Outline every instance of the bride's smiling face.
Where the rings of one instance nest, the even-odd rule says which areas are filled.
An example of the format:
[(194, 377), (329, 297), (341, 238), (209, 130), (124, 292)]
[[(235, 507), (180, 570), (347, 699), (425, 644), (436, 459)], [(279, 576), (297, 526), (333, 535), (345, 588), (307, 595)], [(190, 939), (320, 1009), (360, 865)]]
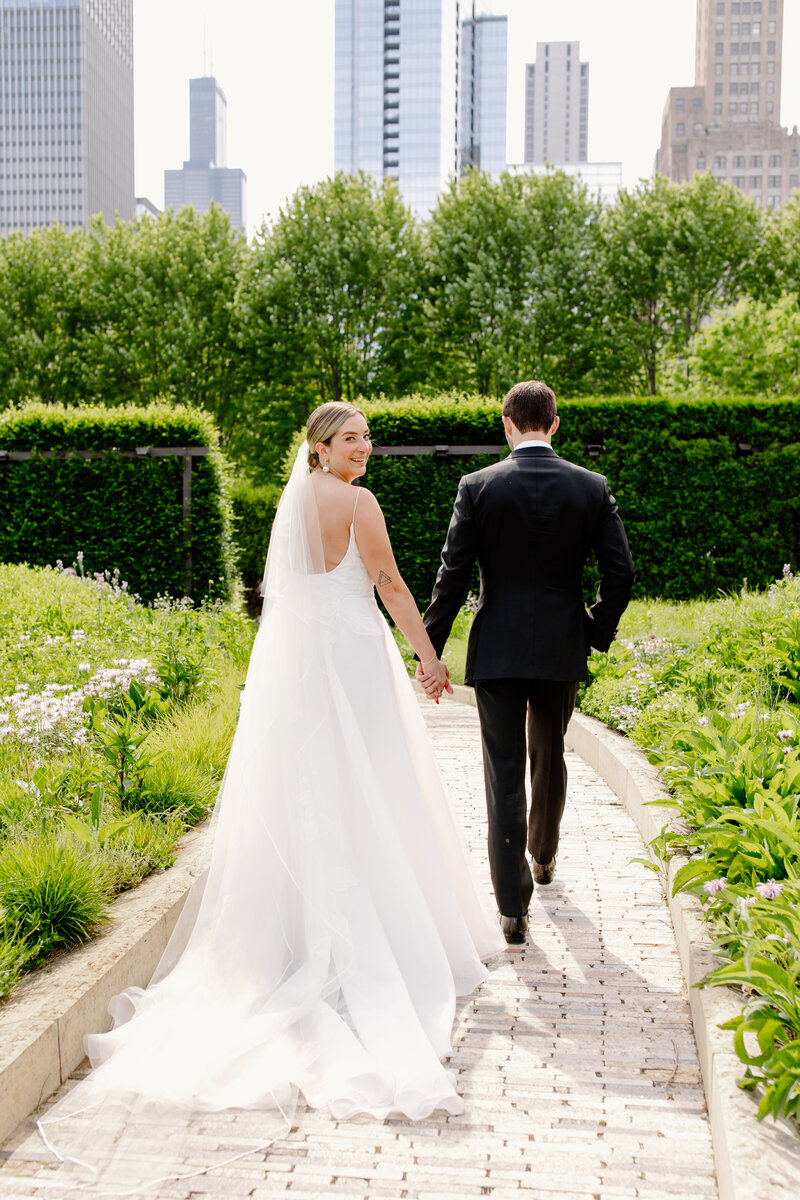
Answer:
[(335, 432), (327, 443), (318, 443), (315, 448), (320, 458), (320, 463), (328, 465), (332, 473), (349, 482), (365, 473), (368, 458), (372, 450), (372, 445), (366, 420), (359, 414), (354, 414)]

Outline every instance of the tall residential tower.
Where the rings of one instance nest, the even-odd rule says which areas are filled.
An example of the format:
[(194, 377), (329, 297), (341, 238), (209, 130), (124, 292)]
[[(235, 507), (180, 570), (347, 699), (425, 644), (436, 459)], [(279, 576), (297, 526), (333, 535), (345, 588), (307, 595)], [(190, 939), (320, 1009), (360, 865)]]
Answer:
[(190, 79), (190, 159), (185, 161), (182, 169), (165, 170), (165, 207), (176, 210), (188, 204), (198, 212), (205, 212), (214, 201), (227, 212), (234, 228), (244, 228), (246, 176), (242, 170), (226, 166), (227, 144), (226, 99), (214, 76)]
[(686, 180), (705, 170), (743, 190), (759, 206), (776, 206), (800, 185), (800, 137), (796, 124), (790, 134), (780, 123), (780, 105), (784, 0), (697, 0), (695, 83), (691, 87), (671, 87), (663, 114), (661, 146), (657, 158), (657, 168), (674, 181)]
[(460, 7), (458, 0), (335, 0), (335, 169), (353, 173), (363, 170), (378, 178), (386, 176), (396, 177), (403, 198), (419, 216), (431, 211), (441, 190), (459, 170), (458, 138)]
[(580, 42), (537, 42), (536, 62), (526, 65), (525, 120), (525, 162), (563, 164), (587, 162), (589, 63), (580, 61)]
[(507, 51), (507, 16), (476, 16), (473, 3), (473, 15), (462, 22), (460, 84), (460, 166), (462, 173), (470, 166), (496, 175), (507, 167), (506, 135)]
[(2, 47), (0, 62), (0, 234), (61, 222), (68, 230), (76, 228), (97, 212), (112, 222), (116, 213), (127, 220), (134, 211), (133, 65), (132, 0), (3, 0), (0, 12)]

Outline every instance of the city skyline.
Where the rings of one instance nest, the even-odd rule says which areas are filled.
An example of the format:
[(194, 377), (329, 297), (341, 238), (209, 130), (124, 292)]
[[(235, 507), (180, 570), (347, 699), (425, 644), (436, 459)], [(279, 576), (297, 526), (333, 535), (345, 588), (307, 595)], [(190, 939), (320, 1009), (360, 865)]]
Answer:
[[(245, 0), (170, 0), (169, 7), (155, 0), (133, 0), (136, 91), (136, 193), (163, 205), (163, 171), (186, 156), (186, 80), (212, 71), (224, 81), (228, 97), (230, 160), (241, 164), (248, 176), (249, 230), (259, 227), (263, 215), (274, 214), (299, 185), (312, 184), (333, 170), (333, 0), (306, 0), (292, 7), (267, 0), (255, 9)], [(596, 160), (623, 159), (625, 185), (650, 174), (659, 139), (664, 96), (675, 81), (694, 77), (694, 0), (675, 0), (668, 14), (653, 14), (635, 0), (612, 0), (600, 7), (591, 0), (563, 0), (556, 13), (526, 0), (479, 3), (478, 13), (509, 17), (508, 158), (519, 163), (523, 159), (524, 65), (534, 55), (536, 40), (581, 40), (581, 56), (592, 63), (592, 116), (589, 133), (589, 158)], [(787, 69), (783, 83), (780, 115), (790, 129), (800, 118), (800, 78)], [(784, 40), (787, 62), (800, 44), (800, 5), (787, 5)], [(632, 79), (637, 89), (637, 111), (626, 110), (621, 100)], [(658, 54), (643, 55), (642, 48), (658, 47)]]

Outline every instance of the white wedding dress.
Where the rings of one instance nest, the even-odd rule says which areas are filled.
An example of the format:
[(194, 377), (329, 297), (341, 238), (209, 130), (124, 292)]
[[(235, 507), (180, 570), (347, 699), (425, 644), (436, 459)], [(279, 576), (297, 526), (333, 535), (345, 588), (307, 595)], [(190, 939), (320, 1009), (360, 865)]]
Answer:
[(146, 990), (131, 988), (112, 1001), (113, 1030), (86, 1039), (93, 1071), (44, 1116), (39, 1125), (49, 1146), (64, 1162), (54, 1183), (110, 1195), (129, 1194), (165, 1179), (189, 1176), (269, 1144), (292, 1125), (297, 1095), (340, 1118), (359, 1113), (424, 1118), (438, 1107), (457, 1114), (463, 1107), (451, 1074), (439, 1060), (449, 1054), (456, 996), (470, 993), (487, 974), (482, 961), (505, 946), (498, 927), (480, 901), (462, 835), (450, 809), (417, 701), (351, 532), (347, 553), (334, 571), (320, 571), (312, 482), (300, 452), (273, 529), (265, 586), (265, 613), (254, 644), (235, 738), (214, 818), (213, 847), (208, 872), (195, 886), (152, 983)]

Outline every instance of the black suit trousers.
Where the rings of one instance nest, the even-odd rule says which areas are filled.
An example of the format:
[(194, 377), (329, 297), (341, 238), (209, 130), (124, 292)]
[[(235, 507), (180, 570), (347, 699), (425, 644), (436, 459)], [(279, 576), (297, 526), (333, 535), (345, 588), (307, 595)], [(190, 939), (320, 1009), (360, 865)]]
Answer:
[[(539, 863), (546, 863), (555, 857), (558, 848), (560, 824), (565, 806), (567, 774), (564, 758), (564, 735), (574, 708), (579, 683), (531, 679), (476, 680), (475, 689), (481, 729), (489, 834), (489, 861), (493, 885), (500, 913), (511, 916), (526, 914), (533, 891), (533, 881), (525, 850)], [(525, 785), (526, 757), (530, 760), (531, 804), (528, 815)]]

